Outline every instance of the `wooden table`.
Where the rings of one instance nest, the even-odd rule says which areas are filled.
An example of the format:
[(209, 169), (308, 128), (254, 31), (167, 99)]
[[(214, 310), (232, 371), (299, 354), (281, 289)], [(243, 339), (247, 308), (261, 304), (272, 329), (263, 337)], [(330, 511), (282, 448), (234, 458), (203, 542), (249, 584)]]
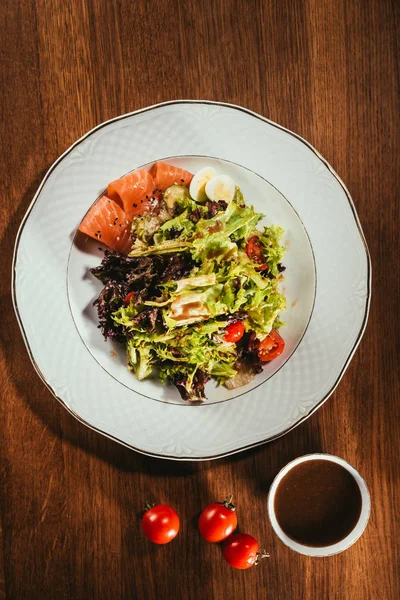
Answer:
[[(399, 3), (395, 0), (204, 1), (60, 0), (3, 0), (1, 4), (1, 222), (1, 277), (0, 530), (0, 598), (24, 600), (101, 599), (177, 600), (198, 599), (351, 600), (394, 600), (400, 597), (399, 546), (400, 407), (399, 396), (399, 124)], [(301, 134), (320, 150), (350, 187), (373, 257), (374, 285), (369, 323), (363, 340), (337, 391), (319, 411), (293, 432), (269, 445), (219, 461), (196, 464), (161, 461), (142, 456), (104, 438), (81, 425), (56, 402), (33, 371), (16, 323), (10, 296), (11, 259), (17, 228), (43, 175), (55, 159), (82, 134), (105, 119), (158, 102), (178, 98), (216, 99), (244, 105)], [(266, 515), (266, 496), (271, 479), (284, 464), (298, 455), (315, 451), (329, 452), (346, 458), (364, 474), (372, 495), (372, 514), (366, 533), (356, 545), (341, 555), (319, 560), (303, 557), (287, 549), (274, 535)], [(271, 553), (271, 559), (246, 572), (234, 571), (222, 561), (219, 547), (202, 542), (195, 527), (199, 508), (231, 491), (237, 499), (241, 527), (256, 536)], [(167, 547), (154, 547), (142, 537), (137, 516), (145, 499), (167, 501), (177, 508), (183, 523), (179, 537)]]

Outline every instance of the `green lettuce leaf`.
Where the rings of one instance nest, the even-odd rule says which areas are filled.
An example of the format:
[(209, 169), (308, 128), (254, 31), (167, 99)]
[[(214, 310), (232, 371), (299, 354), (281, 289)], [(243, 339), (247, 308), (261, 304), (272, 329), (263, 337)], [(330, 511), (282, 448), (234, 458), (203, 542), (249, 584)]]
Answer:
[(135, 248), (130, 252), (128, 256), (133, 257), (145, 256), (163, 254), (177, 252), (182, 252), (187, 250), (192, 244), (188, 242), (178, 239), (170, 240), (155, 245), (137, 249)]
[(177, 216), (167, 221), (159, 227), (157, 233), (154, 234), (154, 243), (157, 245), (161, 244), (165, 241), (179, 237), (179, 240), (186, 240), (190, 238), (191, 234), (195, 230), (195, 225), (188, 218), (188, 210), (186, 210)]
[(127, 352), (128, 368), (134, 371), (138, 380), (142, 380), (148, 377), (151, 373), (156, 359), (156, 355), (150, 345), (146, 344), (139, 346), (134, 344), (132, 339), (128, 339), (126, 348)]
[(280, 239), (285, 231), (280, 226), (273, 225), (264, 228), (264, 232), (259, 236), (264, 246), (264, 252), (269, 270), (275, 277), (279, 277), (278, 263), (281, 263), (286, 251), (285, 247), (280, 245)]
[(247, 309), (248, 316), (247, 323), (248, 328), (260, 334), (267, 334), (271, 331), (280, 312), (286, 308), (286, 300), (284, 296), (278, 292), (274, 292), (265, 297), (256, 307)]

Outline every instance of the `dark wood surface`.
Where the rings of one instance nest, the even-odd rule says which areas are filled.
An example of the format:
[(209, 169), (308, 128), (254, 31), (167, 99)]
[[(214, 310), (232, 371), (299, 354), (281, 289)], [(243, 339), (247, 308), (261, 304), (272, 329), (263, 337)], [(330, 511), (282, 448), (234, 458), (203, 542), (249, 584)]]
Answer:
[[(400, 597), (399, 544), (400, 491), (399, 306), (399, 124), (399, 3), (395, 0), (296, 0), (239, 1), (27, 0), (2, 0), (0, 9), (1, 55), (1, 143), (0, 344), (1, 376), (0, 435), (0, 599), (216, 599), (394, 600)], [(17, 228), (46, 169), (73, 142), (96, 124), (117, 115), (161, 101), (179, 98), (215, 99), (240, 104), (260, 113), (306, 137), (332, 164), (352, 192), (372, 255), (374, 278), (371, 312), (365, 336), (337, 391), (315, 415), (284, 438), (255, 450), (215, 462), (178, 464), (146, 458), (103, 438), (78, 423), (53, 398), (33, 371), (16, 323), (10, 297), (11, 260)], [(364, 474), (372, 495), (372, 515), (365, 535), (347, 553), (319, 560), (299, 556), (282, 545), (272, 531), (266, 515), (266, 495), (272, 478), (289, 459), (315, 450), (345, 457)], [(195, 527), (199, 508), (231, 491), (236, 495), (241, 528), (256, 536), (271, 553), (271, 559), (246, 572), (233, 571), (222, 560), (219, 547), (202, 542)], [(142, 538), (137, 517), (145, 499), (165, 501), (176, 507), (182, 519), (182, 531), (170, 546), (156, 548)]]

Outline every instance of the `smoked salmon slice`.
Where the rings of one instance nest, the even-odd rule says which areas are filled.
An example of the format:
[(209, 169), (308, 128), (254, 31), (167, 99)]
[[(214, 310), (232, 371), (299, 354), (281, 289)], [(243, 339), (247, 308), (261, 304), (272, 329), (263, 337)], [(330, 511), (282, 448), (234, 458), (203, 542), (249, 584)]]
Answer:
[(149, 171), (142, 169), (137, 170), (109, 183), (106, 196), (100, 197), (84, 217), (79, 227), (81, 232), (103, 243), (113, 250), (123, 253), (128, 253), (132, 247), (131, 232), (131, 223), (134, 216), (143, 214), (151, 205), (151, 199), (160, 197), (162, 192), (175, 183), (188, 186), (194, 176), (187, 171), (157, 160)]
[(156, 161), (150, 170), (151, 175), (153, 176), (156, 188), (164, 191), (173, 184), (178, 184), (188, 186), (193, 178), (193, 175), (187, 171), (180, 168), (168, 164), (161, 161)]
[(131, 228), (130, 221), (122, 208), (114, 201), (106, 196), (101, 196), (90, 209), (83, 219), (78, 229), (83, 233), (103, 243), (113, 250), (123, 253), (128, 253), (132, 244), (130, 232)]
[(120, 204), (124, 210), (128, 219), (132, 219), (135, 214), (142, 214), (145, 210), (148, 204), (147, 200), (153, 193), (156, 186), (152, 176), (146, 169), (139, 169), (129, 174), (108, 184), (108, 197)]

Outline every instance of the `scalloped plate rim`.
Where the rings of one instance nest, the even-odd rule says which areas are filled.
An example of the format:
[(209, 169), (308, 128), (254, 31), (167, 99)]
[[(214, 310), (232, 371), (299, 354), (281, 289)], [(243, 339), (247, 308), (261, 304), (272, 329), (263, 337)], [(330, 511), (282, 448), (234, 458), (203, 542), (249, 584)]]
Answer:
[[(364, 334), (368, 320), (371, 300), (372, 268), (370, 254), (354, 203), (348, 189), (340, 177), (333, 168), (314, 146), (298, 134), (258, 113), (242, 106), (230, 103), (208, 100), (182, 99), (162, 102), (117, 116), (99, 124), (87, 132), (66, 149), (51, 165), (44, 176), (22, 220), (17, 233), (14, 248), (12, 263), (11, 292), (12, 301), (18, 324), (30, 359), (35, 370), (42, 381), (52, 394), (65, 409), (81, 423), (90, 429), (141, 454), (166, 460), (191, 461), (195, 462), (199, 461), (212, 460), (239, 453), (275, 440), (285, 435), (309, 418), (335, 391), (350, 363)], [(277, 434), (241, 447), (213, 455), (199, 457), (187, 456), (173, 456), (150, 452), (134, 446), (94, 426), (86, 421), (71, 409), (56, 393), (44, 376), (37, 365), (29, 344), (25, 330), (19, 313), (15, 290), (16, 280), (16, 267), (19, 241), (25, 225), (36, 202), (46, 182), (53, 171), (73, 149), (80, 145), (83, 141), (102, 128), (112, 123), (158, 108), (180, 104), (190, 104), (222, 106), (240, 111), (252, 116), (292, 136), (309, 148), (323, 164), (338, 182), (343, 190), (348, 202), (362, 243), (366, 254), (367, 263), (366, 294), (363, 321), (354, 344), (335, 382), (321, 400), (308, 412), (287, 428)]]

